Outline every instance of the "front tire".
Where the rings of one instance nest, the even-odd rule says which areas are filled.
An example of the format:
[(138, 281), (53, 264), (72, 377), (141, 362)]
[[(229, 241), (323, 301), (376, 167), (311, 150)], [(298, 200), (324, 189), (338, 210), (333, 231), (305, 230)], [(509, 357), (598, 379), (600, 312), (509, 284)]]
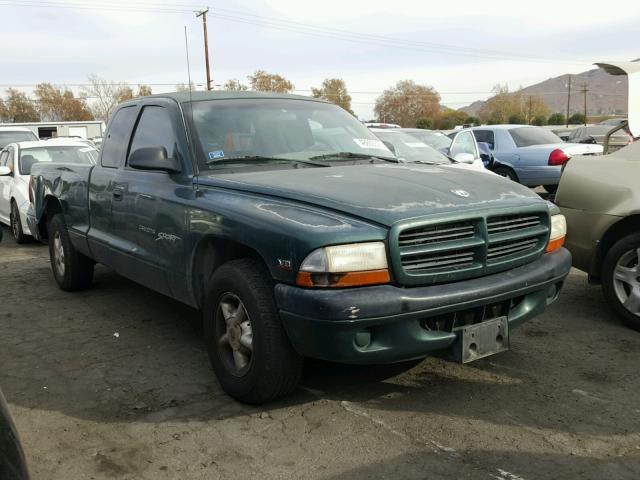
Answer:
[(294, 390), (301, 376), (303, 359), (293, 348), (281, 323), (273, 296), (273, 282), (268, 271), (260, 262), (252, 259), (241, 259), (228, 262), (218, 268), (212, 278), (206, 295), (204, 311), (204, 335), (211, 364), (224, 391), (235, 399), (248, 404), (262, 404), (284, 396)]
[(19, 210), (15, 201), (11, 201), (11, 206), (10, 221), (11, 231), (16, 243), (19, 244), (23, 244), (27, 242), (27, 235), (23, 232), (21, 219), (20, 217)]
[(62, 290), (69, 291), (74, 291), (88, 288), (92, 283), (94, 271), (94, 262), (76, 250), (71, 242), (67, 228), (62, 214), (57, 214), (50, 222), (48, 227), (50, 260), (52, 269), (56, 282)]
[(633, 233), (622, 238), (609, 249), (604, 259), (602, 273), (602, 287), (605, 298), (611, 307), (627, 326), (640, 332), (640, 233)]

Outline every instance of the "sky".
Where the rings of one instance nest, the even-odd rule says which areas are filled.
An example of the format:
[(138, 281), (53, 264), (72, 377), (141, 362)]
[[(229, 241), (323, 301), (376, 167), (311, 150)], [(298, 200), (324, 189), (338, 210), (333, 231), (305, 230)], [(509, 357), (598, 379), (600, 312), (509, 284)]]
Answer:
[(372, 119), (375, 99), (383, 90), (406, 78), (435, 88), (442, 95), (442, 103), (455, 109), (490, 96), (493, 86), (499, 83), (514, 89), (567, 73), (577, 73), (593, 68), (593, 62), (605, 60), (628, 60), (640, 57), (640, 45), (632, 43), (637, 36), (640, 13), (640, 1), (618, 0), (613, 8), (598, 9), (583, 1), (559, 1), (539, 0), (534, 2), (458, 0), (454, 2), (351, 0), (264, 0), (260, 2), (241, 0), (164, 0), (0, 0), (0, 92), (13, 85), (30, 94), (34, 84), (42, 82), (66, 85), (77, 92), (90, 73), (113, 81), (150, 84), (155, 93), (173, 90), (176, 83), (188, 83), (184, 27), (187, 31), (192, 79), (201, 86), (205, 80), (202, 22), (192, 11), (209, 6), (208, 25), (213, 84), (220, 85), (234, 77), (246, 83), (246, 76), (258, 69), (281, 74), (293, 82), (297, 93), (307, 95), (326, 78), (344, 78), (351, 94), (353, 111), (363, 120)]

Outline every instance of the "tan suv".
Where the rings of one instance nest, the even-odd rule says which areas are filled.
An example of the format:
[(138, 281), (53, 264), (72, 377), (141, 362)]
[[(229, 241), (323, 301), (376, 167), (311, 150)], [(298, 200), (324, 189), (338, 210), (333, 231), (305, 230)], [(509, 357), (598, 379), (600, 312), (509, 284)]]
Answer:
[[(588, 273), (591, 280), (602, 284), (604, 296), (615, 312), (632, 328), (640, 331), (640, 142), (636, 142), (611, 154), (602, 156), (576, 156), (567, 163), (563, 172), (555, 200), (566, 218), (568, 231), (566, 246), (573, 255), (573, 266)], [(634, 137), (640, 136), (640, 62), (618, 62), (598, 65), (615, 75), (629, 74), (629, 120), (628, 127)]]

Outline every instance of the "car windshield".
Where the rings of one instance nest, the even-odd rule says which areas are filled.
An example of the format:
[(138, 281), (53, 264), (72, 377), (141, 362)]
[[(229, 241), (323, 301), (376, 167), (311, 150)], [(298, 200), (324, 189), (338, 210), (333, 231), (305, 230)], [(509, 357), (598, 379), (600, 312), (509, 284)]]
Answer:
[(0, 130), (0, 149), (2, 149), (11, 143), (16, 143), (26, 141), (34, 141), (38, 140), (34, 133), (25, 131), (7, 131), (1, 132)]
[(561, 138), (551, 131), (543, 128), (533, 127), (519, 127), (510, 129), (508, 130), (517, 147), (524, 147), (537, 145), (564, 143)]
[(325, 166), (336, 163), (365, 161), (379, 157), (396, 160), (385, 145), (354, 117), (338, 106), (322, 102), (291, 99), (245, 99), (210, 100), (193, 103), (193, 122), (197, 138), (196, 143), (201, 149), (198, 162), (200, 170), (211, 170), (229, 168), (289, 168), (293, 165), (310, 167)]
[(20, 159), (19, 164), (21, 175), (30, 175), (33, 164), (40, 163), (53, 163), (96, 164), (97, 158), (97, 150), (91, 147), (82, 145), (83, 146), (53, 146), (26, 148), (20, 149)]
[(409, 131), (408, 134), (414, 137), (424, 143), (438, 150), (447, 149), (449, 148), (452, 142), (452, 139), (443, 134), (436, 132), (422, 131)]
[(375, 131), (375, 134), (382, 140), (393, 146), (394, 152), (398, 159), (402, 161), (411, 163), (416, 162), (440, 164), (450, 164), (451, 162), (448, 157), (423, 142), (420, 141), (411, 135), (396, 131), (391, 130), (387, 131)]

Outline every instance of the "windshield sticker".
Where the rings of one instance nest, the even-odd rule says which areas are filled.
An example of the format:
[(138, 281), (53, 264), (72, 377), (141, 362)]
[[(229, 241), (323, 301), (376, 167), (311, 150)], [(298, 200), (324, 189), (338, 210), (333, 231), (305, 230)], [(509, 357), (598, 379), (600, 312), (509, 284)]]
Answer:
[(222, 150), (218, 150), (216, 151), (212, 151), (208, 153), (208, 156), (210, 160), (215, 160), (224, 158), (224, 151)]
[(412, 148), (427, 148), (429, 147), (425, 144), (421, 142), (404, 142), (405, 144), (406, 145)]
[(353, 141), (360, 147), (366, 149), (378, 149), (388, 151), (387, 147), (386, 147), (382, 141), (375, 139), (362, 139), (354, 138)]

